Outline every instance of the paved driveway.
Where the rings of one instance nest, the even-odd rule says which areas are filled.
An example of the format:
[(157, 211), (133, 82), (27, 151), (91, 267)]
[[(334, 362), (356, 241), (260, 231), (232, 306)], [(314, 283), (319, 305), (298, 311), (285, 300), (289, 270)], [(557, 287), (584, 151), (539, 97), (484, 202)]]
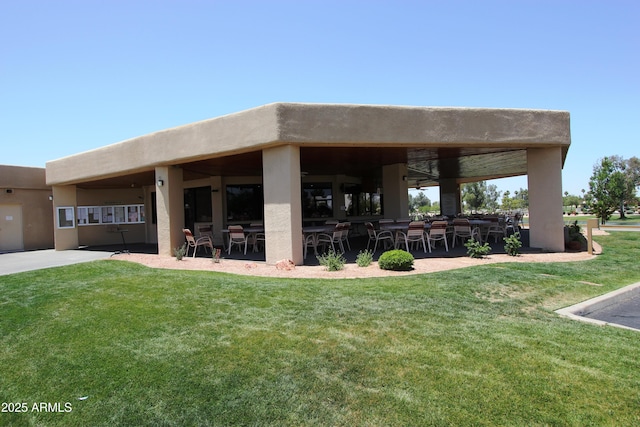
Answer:
[(47, 250), (29, 251), (22, 252), (6, 253), (0, 254), (0, 276), (10, 274), (33, 270), (73, 264), (108, 258), (113, 252), (78, 250), (56, 251), (52, 249)]
[(640, 330), (640, 293), (637, 292), (630, 295), (628, 299), (621, 300), (619, 303), (607, 306), (584, 315), (584, 317), (595, 319), (609, 323), (613, 323)]

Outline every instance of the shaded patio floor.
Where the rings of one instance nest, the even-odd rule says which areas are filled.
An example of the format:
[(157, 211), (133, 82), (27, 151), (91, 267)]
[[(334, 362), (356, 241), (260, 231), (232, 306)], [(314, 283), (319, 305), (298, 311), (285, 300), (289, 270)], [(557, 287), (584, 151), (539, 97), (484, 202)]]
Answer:
[[(424, 253), (422, 249), (411, 251), (415, 259), (442, 258), (452, 258), (467, 257), (467, 250), (463, 245), (457, 244), (455, 248), (450, 247), (448, 253), (440, 243), (430, 252)], [(221, 259), (226, 259), (243, 260), (255, 262), (265, 262), (265, 255), (264, 250), (257, 252), (253, 252), (250, 247), (245, 255), (235, 247), (229, 255), (225, 250), (221, 254)], [(366, 249), (368, 238), (365, 236), (356, 236), (349, 239), (352, 249), (345, 252), (344, 257), (348, 263), (355, 263), (357, 255), (362, 251)], [(158, 248), (156, 244), (137, 244), (127, 244), (126, 249), (131, 253), (158, 254)], [(116, 253), (125, 249), (122, 245), (100, 245), (98, 246), (87, 246), (82, 248), (83, 250), (96, 251), (103, 251)], [(522, 253), (540, 252), (540, 249), (532, 248), (529, 247), (529, 230), (523, 229), (521, 232), (521, 239), (523, 243), (521, 250)], [(498, 240), (497, 244), (491, 237), (489, 243), (492, 249), (491, 254), (505, 254), (504, 242)], [(304, 261), (304, 265), (319, 265), (319, 262), (312, 249), (309, 249), (309, 253)], [(200, 247), (196, 256), (211, 258), (211, 254)], [(374, 255), (374, 261), (377, 261), (383, 250), (379, 247)]]

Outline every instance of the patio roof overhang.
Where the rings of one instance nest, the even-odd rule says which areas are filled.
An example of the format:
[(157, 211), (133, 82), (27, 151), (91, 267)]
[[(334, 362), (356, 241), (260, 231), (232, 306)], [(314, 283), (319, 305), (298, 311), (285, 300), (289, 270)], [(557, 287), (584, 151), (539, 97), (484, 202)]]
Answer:
[(381, 166), (406, 162), (408, 169), (408, 186), (435, 186), (443, 179), (456, 179), (459, 183), (527, 174), (527, 148), (561, 147), (563, 164), (570, 144), (569, 112), (562, 111), (507, 109), (449, 108), (358, 105), (276, 103), (147, 135), (47, 163), (47, 184), (52, 185), (76, 185), (81, 188), (125, 188), (155, 184), (155, 166), (172, 165), (182, 167), (185, 181), (211, 176), (262, 176), (262, 149), (291, 143), (300, 147), (301, 170), (308, 175), (344, 174), (379, 179)]

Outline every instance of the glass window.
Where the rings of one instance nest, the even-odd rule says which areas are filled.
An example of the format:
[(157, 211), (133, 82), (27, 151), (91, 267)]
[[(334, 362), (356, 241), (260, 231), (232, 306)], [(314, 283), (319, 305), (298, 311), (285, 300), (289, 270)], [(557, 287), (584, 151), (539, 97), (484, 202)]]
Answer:
[(127, 222), (130, 223), (138, 223), (139, 221), (139, 211), (138, 206), (127, 206)]
[(201, 222), (212, 223), (212, 204), (211, 189), (210, 185), (205, 187), (189, 188), (184, 190), (184, 206), (185, 224), (186, 228), (193, 230), (196, 222)]
[(134, 223), (145, 223), (144, 205), (138, 205), (114, 206), (81, 206), (77, 207), (77, 223), (79, 226), (90, 225), (111, 224)]
[(115, 206), (114, 209), (114, 213), (115, 223), (119, 224), (122, 223), (126, 223), (126, 211), (125, 206)]
[(382, 195), (378, 193), (375, 193), (356, 191), (345, 193), (345, 203), (347, 216), (377, 216), (383, 214), (382, 205)]
[(74, 213), (74, 207), (57, 207), (57, 222), (58, 228), (75, 228)]
[(104, 224), (108, 224), (113, 223), (114, 219), (113, 214), (113, 207), (103, 207), (101, 208), (102, 214), (102, 223)]
[(100, 207), (89, 207), (87, 208), (88, 220), (88, 224), (100, 224), (100, 221), (101, 211)]
[(88, 223), (88, 208), (86, 207), (78, 207), (77, 210), (77, 223), (79, 226), (82, 225), (87, 225)]
[(262, 185), (256, 184), (254, 185), (227, 185), (226, 190), (227, 212), (227, 220), (231, 222), (240, 221), (263, 220), (263, 208), (264, 202)]
[(332, 187), (331, 183), (303, 183), (302, 196), (303, 218), (307, 219), (316, 218), (324, 218), (333, 217)]

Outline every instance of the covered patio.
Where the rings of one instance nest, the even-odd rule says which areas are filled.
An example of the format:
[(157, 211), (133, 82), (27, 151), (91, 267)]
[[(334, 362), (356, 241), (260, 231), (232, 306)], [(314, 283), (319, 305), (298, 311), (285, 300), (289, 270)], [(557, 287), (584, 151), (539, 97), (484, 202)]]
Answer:
[[(551, 251), (564, 251), (561, 171), (570, 143), (569, 113), (560, 111), (276, 103), (147, 135), (47, 163), (47, 183), (53, 187), (56, 249), (63, 250), (85, 245), (119, 244), (124, 237), (131, 243), (157, 244), (159, 254), (168, 255), (185, 240), (181, 229), (203, 223), (211, 224), (216, 239), (221, 239), (228, 225), (262, 223), (265, 230), (265, 259), (268, 264), (289, 258), (299, 265), (303, 264), (302, 225), (333, 219), (353, 222), (408, 217), (408, 188), (439, 186), (442, 214), (454, 218), (461, 210), (460, 183), (522, 175), (528, 175), (530, 247)], [(122, 206), (135, 212), (135, 221), (109, 221), (108, 212)], [(91, 212), (104, 212), (104, 218), (91, 219)], [(89, 216), (83, 224), (78, 214), (87, 211)]]

